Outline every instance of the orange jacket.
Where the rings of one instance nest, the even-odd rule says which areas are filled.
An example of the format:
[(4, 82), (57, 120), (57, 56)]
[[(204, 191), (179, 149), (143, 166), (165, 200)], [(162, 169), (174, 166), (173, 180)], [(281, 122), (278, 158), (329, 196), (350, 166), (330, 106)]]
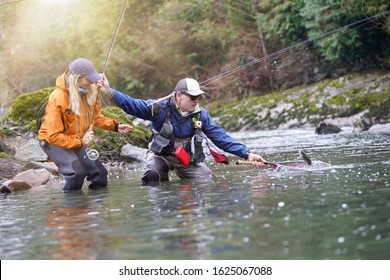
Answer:
[[(86, 100), (85, 96), (82, 95), (80, 107), (80, 116), (78, 116), (69, 109), (70, 107), (68, 93), (65, 83), (64, 74), (57, 78), (56, 85), (57, 88), (51, 93), (47, 104), (45, 117), (38, 134), (39, 140), (46, 140), (49, 144), (66, 148), (76, 148), (85, 145), (83, 137), (88, 130), (91, 124), (97, 127), (108, 130), (115, 131), (116, 120), (107, 118), (102, 115), (101, 110), (100, 97), (98, 94), (98, 99), (94, 105), (89, 105)], [(90, 119), (93, 117), (93, 121)]]

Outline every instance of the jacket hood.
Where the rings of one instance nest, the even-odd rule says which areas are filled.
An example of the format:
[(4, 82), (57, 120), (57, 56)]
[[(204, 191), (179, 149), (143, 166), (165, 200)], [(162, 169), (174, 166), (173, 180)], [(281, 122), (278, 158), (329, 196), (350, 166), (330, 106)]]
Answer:
[(58, 76), (56, 80), (56, 86), (60, 89), (66, 91), (67, 91), (67, 89), (65, 81), (65, 77), (67, 73), (67, 71), (65, 71), (62, 75)]

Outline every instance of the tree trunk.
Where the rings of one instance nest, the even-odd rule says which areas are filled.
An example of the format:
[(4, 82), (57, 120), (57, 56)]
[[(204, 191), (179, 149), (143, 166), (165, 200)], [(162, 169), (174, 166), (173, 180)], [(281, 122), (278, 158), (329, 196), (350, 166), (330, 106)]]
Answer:
[[(251, 0), (252, 7), (254, 11), (255, 15), (255, 19), (258, 31), (260, 44), (262, 49), (263, 55), (265, 58), (268, 54), (267, 49), (265, 43), (262, 29), (257, 19), (258, 17), (259, 12), (258, 7), (258, 0)], [(267, 60), (265, 60), (265, 68), (268, 73), (269, 77), (268, 75), (269, 80), (270, 88), (273, 88), (273, 81), (271, 72), (269, 66), (269, 61)]]

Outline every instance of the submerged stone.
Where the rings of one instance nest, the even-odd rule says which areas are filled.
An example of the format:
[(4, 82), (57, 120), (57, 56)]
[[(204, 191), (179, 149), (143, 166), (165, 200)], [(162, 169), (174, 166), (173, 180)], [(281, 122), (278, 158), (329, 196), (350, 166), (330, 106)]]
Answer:
[(315, 133), (318, 134), (333, 134), (338, 133), (341, 131), (342, 131), (338, 126), (331, 124), (323, 122), (321, 122), (316, 126)]

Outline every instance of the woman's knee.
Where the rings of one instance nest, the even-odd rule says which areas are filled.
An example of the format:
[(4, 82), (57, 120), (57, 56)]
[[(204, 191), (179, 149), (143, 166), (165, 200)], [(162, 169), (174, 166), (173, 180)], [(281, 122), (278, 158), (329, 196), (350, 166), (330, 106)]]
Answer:
[(75, 177), (79, 180), (84, 180), (87, 175), (86, 171), (83, 165), (79, 160), (76, 160), (71, 163), (74, 174)]

